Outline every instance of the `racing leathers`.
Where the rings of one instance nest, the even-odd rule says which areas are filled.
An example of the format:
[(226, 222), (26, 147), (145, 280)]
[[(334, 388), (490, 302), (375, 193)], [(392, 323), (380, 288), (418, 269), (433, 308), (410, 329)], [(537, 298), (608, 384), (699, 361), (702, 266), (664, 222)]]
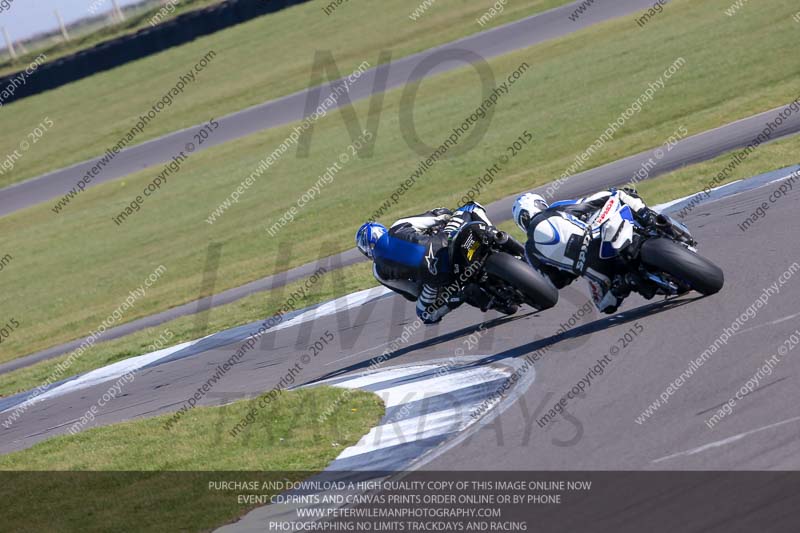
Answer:
[(628, 206), (643, 223), (650, 224), (656, 215), (632, 189), (621, 190), (611, 189), (596, 193), (586, 198), (556, 202), (532, 218), (528, 227), (526, 247), (526, 257), (529, 263), (547, 276), (556, 287), (560, 289), (582, 276), (587, 280), (594, 303), (601, 312), (614, 313), (622, 302), (630, 293), (630, 286), (626, 279), (616, 273), (621, 271), (617, 259), (601, 259), (599, 251), (601, 244), (597, 237), (597, 222), (602, 222), (603, 214), (599, 212), (611, 197)]
[(463, 303), (464, 296), (455, 289), (455, 278), (450, 267), (448, 244), (450, 238), (466, 223), (478, 221), (491, 225), (483, 207), (476, 203), (470, 203), (453, 212), (443, 207), (396, 221), (378, 241), (373, 251), (373, 274), (380, 283), (411, 301), (416, 301), (416, 314), (425, 324), (432, 324), (441, 320), (443, 316)]

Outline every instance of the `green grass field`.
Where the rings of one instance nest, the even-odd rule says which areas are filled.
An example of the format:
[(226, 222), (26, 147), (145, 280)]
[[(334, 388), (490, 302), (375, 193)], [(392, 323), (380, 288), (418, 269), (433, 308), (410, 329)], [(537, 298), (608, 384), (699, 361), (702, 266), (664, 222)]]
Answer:
[[(90, 429), (76, 434), (51, 438), (25, 450), (0, 456), (0, 471), (20, 471), (18, 475), (4, 472), (5, 479), (13, 482), (0, 488), (0, 496), (4, 503), (3, 529), (9, 531), (51, 531), (57, 521), (59, 531), (100, 531), (112, 524), (121, 531), (206, 531), (232, 521), (257, 505), (237, 503), (237, 494), (276, 494), (275, 490), (240, 491), (210, 490), (209, 482), (241, 480), (300, 480), (323, 469), (344, 449), (354, 444), (380, 421), (385, 407), (375, 394), (359, 391), (343, 396), (343, 389), (321, 387), (284, 393), (258, 412), (255, 422), (236, 438), (228, 433), (229, 427), (246, 414), (252, 406), (249, 400), (218, 407), (199, 407), (192, 410), (168, 432), (163, 426), (169, 415)], [(330, 416), (319, 418), (331, 403), (337, 406)]]
[(343, 5), (329, 17), (322, 10), (330, 1), (317, 0), (255, 19), (220, 32), (4, 107), (4, 127), (0, 133), (0, 155), (11, 154), (31, 130), (47, 117), (55, 123), (54, 127), (19, 160), (11, 171), (0, 175), (0, 187), (100, 155), (134, 126), (140, 114), (146, 114), (176, 82), (179, 76), (189, 71), (210, 49), (219, 54), (193, 84), (136, 139), (138, 143), (309, 87), (315, 50), (331, 50), (343, 75), (347, 75), (365, 60), (377, 67), (380, 50), (391, 50), (394, 59), (565, 3), (571, 0), (527, 0), (515, 2), (482, 29), (475, 21), (489, 6), (465, 0), (440, 0), (416, 23), (408, 18), (413, 6), (401, 0), (383, 0), (379, 3), (362, 2), (357, 6)]
[[(2, 273), (1, 307), (22, 325), (3, 344), (0, 360), (7, 360), (86, 334), (160, 263), (169, 270), (124, 319), (129, 320), (194, 299), (199, 290), (208, 242), (223, 243), (217, 291), (353, 246), (353, 232), (419, 164), (420, 156), (405, 146), (398, 124), (401, 91), (387, 93), (373, 158), (350, 161), (320, 195), (274, 238), (264, 228), (277, 220), (350, 143), (338, 111), (317, 123), (309, 158), (299, 159), (288, 153), (213, 226), (204, 220), (288, 133), (290, 127), (265, 132), (194, 155), (178, 175), (121, 228), (110, 221), (154, 177), (149, 171), (86, 191), (64, 214), (55, 217), (46, 204), (0, 219), (0, 230), (8, 237), (3, 247), (15, 257)], [(680, 56), (687, 64), (586, 165), (587, 169), (660, 144), (681, 125), (694, 134), (790, 101), (797, 96), (798, 65), (790, 60), (795, 42), (791, 1), (776, 1), (770, 10), (750, 10), (747, 16), (725, 17), (726, 1), (714, 0), (700, 4), (677, 0), (643, 31), (630, 18), (609, 22), (565, 38), (489, 61), (500, 80), (525, 62), (531, 67), (499, 103), (490, 127), (480, 145), (457, 159), (440, 161), (383, 217), (385, 221), (437, 204), (454, 205), (483, 172), (527, 128), (535, 141), (510, 161), (479, 199), (484, 203), (552, 180)], [(430, 144), (439, 144), (481, 101), (474, 70), (462, 68), (422, 83), (414, 110), (420, 135)], [(363, 101), (355, 106), (363, 125), (368, 103)]]

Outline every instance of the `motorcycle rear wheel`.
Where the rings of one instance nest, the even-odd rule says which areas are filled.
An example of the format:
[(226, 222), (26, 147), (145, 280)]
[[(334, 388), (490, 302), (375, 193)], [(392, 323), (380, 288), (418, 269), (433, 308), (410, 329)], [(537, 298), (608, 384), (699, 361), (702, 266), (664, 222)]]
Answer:
[(487, 258), (484, 268), (487, 273), (500, 279), (513, 286), (522, 293), (527, 303), (538, 310), (544, 310), (555, 306), (558, 301), (558, 292), (556, 288), (545, 280), (539, 273), (523, 261), (503, 252), (495, 252)]

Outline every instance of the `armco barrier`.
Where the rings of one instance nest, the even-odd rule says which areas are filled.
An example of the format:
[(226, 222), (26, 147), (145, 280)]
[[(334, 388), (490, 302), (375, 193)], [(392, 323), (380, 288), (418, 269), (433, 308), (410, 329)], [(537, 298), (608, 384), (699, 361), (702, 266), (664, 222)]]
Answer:
[[(230, 0), (220, 4), (181, 15), (157, 26), (143, 28), (135, 33), (100, 43), (95, 46), (41, 65), (33, 76), (27, 77), (27, 83), (16, 88), (16, 92), (3, 101), (3, 105), (70, 83), (95, 74), (191, 41), (195, 39), (269, 13), (275, 12), (290, 6), (307, 2), (309, 0)], [(0, 87), (7, 87), (20, 71), (0, 78)]]

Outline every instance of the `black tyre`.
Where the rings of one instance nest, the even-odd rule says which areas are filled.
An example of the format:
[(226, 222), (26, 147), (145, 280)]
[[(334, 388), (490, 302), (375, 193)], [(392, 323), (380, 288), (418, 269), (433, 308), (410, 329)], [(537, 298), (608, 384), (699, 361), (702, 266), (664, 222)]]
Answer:
[(495, 252), (487, 258), (484, 268), (487, 273), (500, 279), (513, 286), (521, 292), (529, 305), (539, 310), (548, 309), (556, 305), (558, 298), (558, 292), (556, 288), (545, 280), (540, 274), (526, 263), (508, 254), (500, 252)]
[(649, 266), (678, 278), (703, 295), (710, 295), (719, 292), (724, 284), (724, 273), (720, 268), (710, 261), (695, 253), (678, 243), (666, 238), (657, 238), (646, 241), (641, 248), (641, 261)]

